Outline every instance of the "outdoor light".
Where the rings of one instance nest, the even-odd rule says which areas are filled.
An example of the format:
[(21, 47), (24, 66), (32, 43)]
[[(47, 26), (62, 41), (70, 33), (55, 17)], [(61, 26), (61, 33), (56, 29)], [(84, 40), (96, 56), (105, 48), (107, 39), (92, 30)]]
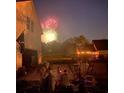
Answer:
[(81, 54), (82, 54), (86, 53), (82, 51)]
[(89, 51), (87, 51), (86, 54), (91, 54), (91, 52)]
[(80, 55), (80, 53), (81, 52), (77, 51), (77, 54)]

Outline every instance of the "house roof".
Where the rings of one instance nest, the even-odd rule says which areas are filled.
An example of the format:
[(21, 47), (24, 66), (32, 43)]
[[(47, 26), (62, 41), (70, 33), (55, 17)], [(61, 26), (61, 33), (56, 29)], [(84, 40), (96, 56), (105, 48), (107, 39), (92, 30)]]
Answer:
[(91, 43), (88, 47), (89, 50), (91, 51), (95, 51), (95, 49)]
[(24, 32), (23, 32), (17, 37), (16, 41), (19, 42), (23, 42), (24, 40)]
[(95, 50), (108, 50), (108, 40), (107, 39), (104, 39), (100, 40), (92, 40), (92, 44), (93, 43), (95, 48), (97, 49)]

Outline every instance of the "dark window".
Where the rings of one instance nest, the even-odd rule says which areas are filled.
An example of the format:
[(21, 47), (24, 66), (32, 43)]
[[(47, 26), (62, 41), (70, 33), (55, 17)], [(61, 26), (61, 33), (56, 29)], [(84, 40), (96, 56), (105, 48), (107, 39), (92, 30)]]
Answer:
[(30, 31), (32, 31), (33, 33), (34, 25), (32, 20), (30, 26)]
[(33, 32), (34, 25), (32, 20), (28, 17), (27, 18), (27, 29), (32, 32)]
[(30, 19), (31, 18), (27, 17), (27, 25), (26, 25), (28, 30), (30, 30)]

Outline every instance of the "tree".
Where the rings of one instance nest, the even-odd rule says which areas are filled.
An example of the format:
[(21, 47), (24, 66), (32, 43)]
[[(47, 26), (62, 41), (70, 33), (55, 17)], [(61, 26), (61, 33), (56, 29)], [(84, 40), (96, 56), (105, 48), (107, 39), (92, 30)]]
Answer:
[(81, 36), (70, 38), (63, 42), (64, 50), (65, 48), (66, 55), (72, 55), (72, 56), (76, 54), (76, 49), (79, 48), (80, 49), (81, 48), (85, 48), (90, 44), (88, 40), (82, 35)]
[(61, 43), (56, 41), (50, 42), (46, 44), (44, 42), (42, 45), (42, 52), (44, 58), (44, 56), (48, 57), (46, 56), (53, 57), (75, 57), (77, 55), (76, 52), (77, 48), (83, 48), (81, 47), (85, 48), (88, 47), (86, 46), (90, 44), (89, 43), (87, 39), (82, 35), (81, 36), (70, 38)]
[(42, 45), (42, 52), (43, 56), (52, 56), (50, 57), (54, 56), (53, 57), (63, 56), (64, 54), (62, 43), (55, 41), (45, 44), (44, 42)]

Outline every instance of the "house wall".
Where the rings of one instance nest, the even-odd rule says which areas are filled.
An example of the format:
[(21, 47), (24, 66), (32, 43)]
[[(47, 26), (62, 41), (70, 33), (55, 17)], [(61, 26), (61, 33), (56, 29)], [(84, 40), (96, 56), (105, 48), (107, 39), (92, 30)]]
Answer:
[(24, 33), (24, 47), (25, 49), (29, 49), (32, 50), (37, 51), (38, 59), (37, 59), (39, 64), (40, 63), (41, 63), (41, 38), (42, 31), (40, 27), (40, 24), (37, 18), (37, 16), (35, 12), (35, 8), (32, 1), (24, 1), (20, 2), (16, 2), (16, 40), (23, 31)]

